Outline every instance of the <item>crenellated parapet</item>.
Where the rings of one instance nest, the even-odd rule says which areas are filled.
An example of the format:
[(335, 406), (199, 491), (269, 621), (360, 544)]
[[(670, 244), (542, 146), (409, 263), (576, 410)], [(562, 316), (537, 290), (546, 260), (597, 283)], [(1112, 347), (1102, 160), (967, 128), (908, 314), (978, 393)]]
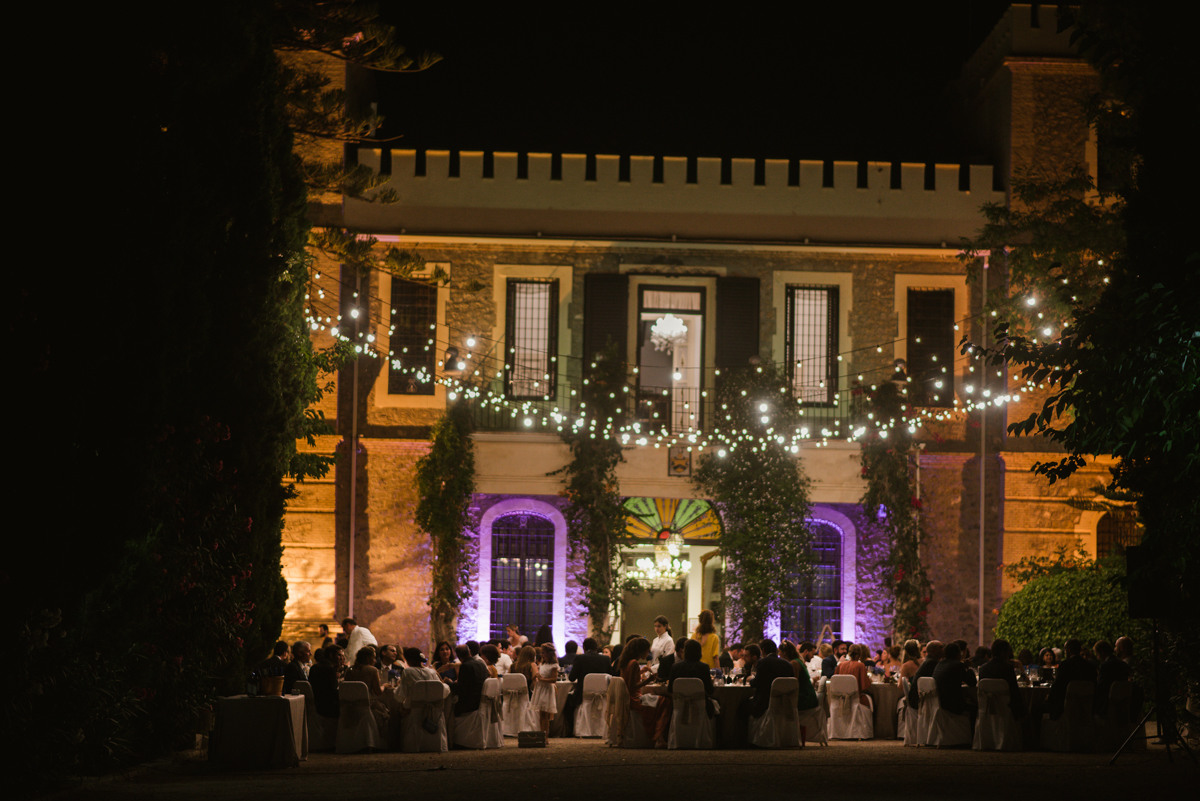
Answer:
[[(385, 185), (398, 193), (401, 202), (388, 205), (346, 200), (346, 224), (370, 231), (413, 234), (577, 237), (588, 238), (862, 244), (955, 245), (959, 237), (971, 235), (981, 225), (980, 205), (1003, 200), (1003, 193), (993, 191), (993, 168), (977, 165), (834, 161), (696, 158), (631, 156), (569, 154), (391, 150), (389, 182)], [(377, 149), (359, 150), (359, 162), (379, 171), (384, 165), (385, 153)]]

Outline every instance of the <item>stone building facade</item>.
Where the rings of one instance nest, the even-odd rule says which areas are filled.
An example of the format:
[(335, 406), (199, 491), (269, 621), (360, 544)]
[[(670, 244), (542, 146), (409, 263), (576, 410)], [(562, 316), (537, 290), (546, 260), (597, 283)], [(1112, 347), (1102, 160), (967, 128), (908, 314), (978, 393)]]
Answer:
[[(688, 434), (712, 425), (717, 371), (750, 362), (792, 364), (795, 397), (813, 423), (798, 457), (812, 480), (813, 522), (821, 534), (824, 585), (798, 598), (768, 630), (794, 637), (827, 621), (839, 636), (878, 646), (889, 633), (890, 587), (877, 566), (886, 548), (859, 504), (864, 491), (858, 445), (847, 440), (851, 386), (890, 380), (897, 358), (928, 367), (933, 353), (947, 369), (922, 381), (930, 415), (918, 433), (924, 449), (915, 457), (929, 542), (924, 555), (934, 587), (929, 624), (936, 636), (978, 641), (981, 606), (986, 640), (1006, 594), (1001, 565), (1079, 538), (1095, 552), (1100, 515), (1070, 502), (1093, 497), (1108, 478), (1105, 459), (1051, 489), (1028, 472), (1044, 443), (1007, 438), (1004, 426), (1029, 414), (1037, 397), (990, 408), (986, 421), (952, 410), (984, 376), (953, 346), (965, 332), (978, 337), (979, 294), (954, 246), (979, 228), (983, 203), (1008, 202), (1012, 171), (1096, 161), (1080, 106), (1095, 79), (1048, 20), (1040, 26), (1035, 6), (1013, 6), (964, 70), (967, 131), (991, 164), (955, 165), (362, 149), (358, 161), (388, 174), (401, 202), (391, 206), (343, 200), (341, 223), (443, 268), (451, 280), (435, 290), (419, 290), (378, 270), (366, 276), (317, 260), (312, 299), (326, 326), (312, 334), (320, 347), (339, 323), (371, 337), (382, 358), (363, 357), (338, 375), (321, 411), (337, 426), (316, 448), (341, 455), (334, 478), (305, 484), (287, 514), (285, 568), (289, 586), (286, 637), (352, 613), (384, 642), (428, 645), (429, 541), (415, 524), (414, 470), (456, 379), (479, 385), (490, 403), (476, 402), (476, 482), (470, 537), (471, 591), (458, 625), (460, 640), (493, 638), (507, 622), (548, 623), (558, 643), (587, 636), (587, 619), (566, 538), (559, 470), (569, 458), (556, 428), (576, 407), (585, 366), (609, 337), (620, 344), (630, 369), (633, 401), (648, 431), (667, 429), (679, 451), (654, 437), (631, 443), (618, 473), (621, 494), (662, 517), (702, 513), (706, 501), (691, 482)], [(682, 538), (690, 569), (676, 588), (629, 600), (621, 631), (648, 633), (654, 608), (672, 619), (677, 635), (720, 598), (721, 567), (711, 530), (694, 525)], [(649, 346), (651, 327), (673, 311), (688, 327), (668, 357)], [(654, 551), (648, 540), (625, 554), (628, 567)], [(1003, 374), (987, 382), (996, 397), (1011, 392)]]

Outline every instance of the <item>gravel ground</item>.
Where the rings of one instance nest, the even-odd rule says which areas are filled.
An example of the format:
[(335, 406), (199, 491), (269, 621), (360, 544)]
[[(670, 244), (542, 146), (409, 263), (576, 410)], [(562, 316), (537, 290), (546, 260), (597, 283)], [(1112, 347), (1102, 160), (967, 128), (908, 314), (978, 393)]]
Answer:
[(312, 754), (299, 768), (266, 772), (213, 772), (203, 753), (190, 751), (143, 767), (126, 775), (90, 781), (56, 797), (74, 799), (231, 799), (279, 797), (362, 800), (413, 795), (426, 800), (509, 793), (517, 785), (539, 800), (609, 798), (631, 792), (648, 798), (702, 795), (706, 801), (766, 794), (795, 798), (816, 793), (866, 792), (870, 798), (882, 792), (888, 799), (953, 797), (1022, 799), (1064, 794), (1093, 799), (1183, 791), (1179, 798), (1196, 798), (1200, 770), (1177, 750), (1171, 763), (1163, 746), (1151, 745), (1146, 752), (1122, 754), (1114, 767), (1107, 764), (1110, 754), (1061, 754), (1046, 752), (984, 753), (963, 749), (904, 748), (900, 741), (835, 742), (830, 746), (788, 750), (674, 751), (611, 749), (598, 740), (552, 740), (546, 749), (505, 748), (483, 752), (454, 751), (444, 754)]

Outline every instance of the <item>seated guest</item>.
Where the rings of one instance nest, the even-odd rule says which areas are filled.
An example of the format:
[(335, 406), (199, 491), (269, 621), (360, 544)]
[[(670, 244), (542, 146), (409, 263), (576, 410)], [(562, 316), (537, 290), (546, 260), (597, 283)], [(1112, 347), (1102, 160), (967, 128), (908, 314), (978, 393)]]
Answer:
[[(806, 663), (801, 652), (791, 643), (785, 641), (779, 648), (780, 657), (792, 665), (795, 678), (799, 681), (799, 695), (797, 707), (800, 711), (815, 708), (818, 702), (813, 681), (811, 677)], [(811, 642), (803, 644), (811, 647)]]
[(1050, 690), (1047, 706), (1051, 719), (1058, 719), (1064, 710), (1068, 684), (1073, 681), (1087, 681), (1095, 683), (1097, 679), (1097, 670), (1081, 656), (1082, 644), (1078, 639), (1073, 638), (1067, 640), (1064, 646), (1066, 657), (1056, 670), (1054, 681)]
[(743, 647), (742, 643), (736, 643), (729, 646), (719, 657), (718, 661), (720, 669), (733, 672), (740, 667), (738, 664), (741, 660)]
[(435, 648), (434, 655), (432, 662), (432, 668), (438, 673), (440, 677), (453, 679), (456, 675), (457, 665), (455, 662), (454, 651), (447, 641), (440, 641)]
[(1041, 668), (1054, 668), (1058, 666), (1058, 655), (1052, 647), (1047, 647), (1042, 649), (1039, 653), (1038, 663)]
[(399, 672), (403, 669), (403, 665), (399, 660), (399, 652), (395, 645), (383, 645), (378, 648), (378, 659), (376, 665), (380, 672), (382, 679), (386, 680), (389, 676), (391, 671)]
[(757, 664), (761, 659), (763, 654), (759, 645), (751, 643), (743, 646), (742, 657), (743, 666), (739, 675), (745, 676), (749, 676), (753, 674), (757, 668)]
[(559, 659), (560, 668), (565, 672), (569, 671), (578, 653), (578, 643), (573, 640), (568, 640), (564, 647), (565, 652), (564, 656)]
[(1005, 639), (996, 639), (990, 648), (991, 658), (978, 668), (978, 679), (1002, 679), (1008, 684), (1009, 692), (1009, 703), (1014, 719), (1021, 720), (1025, 713), (1024, 699), (1018, 687), (1016, 672), (1013, 665), (1011, 645)]
[(290, 695), (294, 690), (297, 681), (307, 681), (308, 673), (311, 667), (312, 653), (310, 642), (298, 641), (291, 646), (292, 659), (286, 666), (284, 670), (284, 683), (283, 692)]
[(975, 651), (973, 656), (970, 661), (970, 667), (977, 669), (992, 659), (990, 649), (984, 646), (979, 646)]
[(917, 671), (921, 662), (920, 651), (920, 645), (918, 641), (914, 639), (909, 639), (904, 643), (902, 655), (900, 659), (901, 663), (898, 672), (900, 677), (911, 682), (914, 675)]
[(598, 644), (594, 638), (589, 637), (584, 640), (583, 645), (584, 653), (577, 656), (573, 662), (568, 677), (574, 683), (563, 709), (564, 736), (569, 737), (574, 736), (574, 723), (575, 711), (583, 704), (583, 689), (584, 677), (593, 673), (611, 674), (611, 659), (598, 651)]
[(479, 642), (472, 640), (465, 642), (471, 658), (484, 664), (484, 661), (480, 654), (481, 646)]
[(404, 659), (407, 665), (401, 674), (401, 690), (406, 708), (410, 705), (408, 701), (415, 684), (420, 681), (439, 681), (440, 677), (436, 671), (426, 666), (427, 660), (418, 648), (410, 647), (403, 650)]
[(498, 676), (503, 677), (511, 668), (513, 664), (513, 656), (510, 645), (506, 640), (499, 639), (490, 641), (490, 644), (496, 647), (499, 655), (496, 666)]
[(908, 706), (913, 709), (918, 709), (920, 705), (920, 698), (918, 690), (919, 679), (923, 677), (933, 677), (935, 669), (938, 663), (942, 659), (944, 646), (940, 641), (932, 640), (925, 645), (927, 656), (910, 679), (910, 686), (908, 696)]
[(532, 695), (537, 667), (536, 662), (536, 651), (534, 647), (529, 645), (524, 645), (520, 649), (515, 663), (511, 672), (525, 676), (527, 683), (527, 690)]
[(281, 671), (286, 665), (290, 657), (290, 650), (288, 644), (283, 641), (279, 641), (273, 646), (272, 655), (259, 664), (258, 671), (268, 671), (267, 675), (282, 675), (282, 673), (275, 674), (270, 671)]
[(620, 657), (624, 647), (623, 643), (618, 643), (608, 649), (610, 653), (611, 668), (610, 669), (613, 676), (620, 676)]
[[(839, 661), (839, 651), (845, 644), (839, 640), (835, 640), (830, 648), (828, 655), (824, 656), (822, 660), (822, 675), (828, 678), (836, 674)], [(823, 644), (821, 653), (825, 653)]]
[(662, 655), (657, 666), (653, 668), (656, 676), (661, 680), (665, 680), (669, 678), (673, 666), (683, 659), (683, 652), (684, 644), (688, 641), (687, 638), (680, 638), (671, 644), (675, 650), (668, 654)]
[(656, 748), (666, 748), (666, 734), (670, 719), (671, 705), (669, 696), (661, 698), (657, 704), (651, 706), (642, 701), (643, 688), (655, 678), (648, 670), (644, 675), (639, 660), (649, 657), (650, 649), (650, 642), (640, 637), (627, 643), (620, 656), (620, 674), (628, 689), (630, 709), (634, 719), (640, 719), (649, 738), (653, 740)]
[(338, 692), (339, 675), (345, 662), (343, 649), (335, 644), (325, 649), (322, 659), (313, 665), (309, 673), (309, 681), (313, 689), (315, 704), (318, 714), (328, 718), (336, 718), (340, 716), (340, 706)]
[(1134, 644), (1131, 638), (1127, 636), (1122, 636), (1115, 641), (1115, 654), (1117, 658), (1132, 666), (1134, 651)]
[(380, 732), (384, 733), (389, 731), (388, 723), (390, 714), (383, 700), (383, 690), (379, 670), (375, 667), (376, 653), (374, 646), (366, 645), (360, 649), (355, 659), (355, 664), (346, 670), (343, 681), (353, 681), (366, 683), (369, 700), (369, 707), (378, 727)]
[(352, 681), (366, 683), (370, 697), (374, 698), (381, 695), (383, 691), (379, 670), (375, 667), (376, 657), (375, 647), (369, 645), (361, 648), (355, 658), (354, 664), (346, 670), (343, 677), (343, 681)]
[(488, 644), (482, 646), (480, 650), (480, 657), (488, 672), (490, 678), (499, 678), (499, 674), (496, 666), (500, 655), (498, 648), (494, 645)]
[(1094, 714), (1101, 717), (1106, 715), (1108, 702), (1112, 684), (1116, 681), (1129, 680), (1131, 673), (1131, 668), (1127, 663), (1116, 657), (1113, 645), (1104, 640), (1095, 643), (1093, 649), (1095, 654), (1100, 660), (1094, 702)]
[(1018, 654), (1016, 658), (1023, 668), (1025, 666), (1036, 664), (1035, 657), (1029, 648), (1023, 648)]
[(868, 670), (863, 661), (864, 654), (866, 647), (859, 644), (850, 644), (848, 652), (848, 659), (837, 666), (836, 675), (853, 675), (856, 679), (860, 693), (859, 697), (860, 703), (865, 706), (870, 704), (867, 692), (871, 685)]
[(764, 639), (758, 645), (752, 644), (745, 647), (744, 654), (747, 665), (753, 669), (754, 673), (748, 683), (754, 690), (753, 697), (742, 700), (737, 710), (739, 738), (746, 736), (749, 719), (762, 717), (769, 708), (771, 687), (776, 678), (794, 677), (793, 666), (777, 655), (777, 647), (771, 639)]
[(457, 647), (455, 651), (459, 664), (456, 679), (446, 681), (456, 697), (454, 709), (455, 716), (460, 717), (478, 710), (481, 703), (483, 683), (489, 677), (487, 669), (482, 663), (471, 656), (469, 648), (464, 644)]
[(968, 703), (962, 686), (976, 687), (976, 677), (962, 660), (962, 653), (957, 640), (945, 647), (942, 660), (936, 666), (933, 673), (940, 707), (950, 713), (959, 715), (966, 714), (971, 720), (973, 725), (976, 717), (977, 705)]
[(714, 714), (714, 707), (711, 700), (714, 693), (714, 688), (710, 670), (701, 660), (703, 650), (698, 641), (682, 638), (678, 641), (683, 643), (679, 659), (675, 661), (671, 668), (667, 690), (668, 694), (673, 694), (676, 678), (696, 678), (701, 680), (704, 685), (706, 697), (706, 706), (708, 717), (712, 718)]

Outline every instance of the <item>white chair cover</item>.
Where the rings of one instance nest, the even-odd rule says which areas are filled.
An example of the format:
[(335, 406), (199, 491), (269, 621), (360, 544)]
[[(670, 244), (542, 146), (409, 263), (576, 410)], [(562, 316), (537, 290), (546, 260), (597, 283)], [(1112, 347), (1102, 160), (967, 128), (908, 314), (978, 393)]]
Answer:
[(970, 745), (972, 741), (972, 731), (969, 717), (965, 714), (957, 715), (941, 709), (934, 679), (930, 677), (921, 677), (918, 682), (918, 690), (921, 700), (921, 706), (918, 720), (919, 731), (924, 733), (921, 744), (942, 747), (961, 745)]
[[(940, 706), (936, 690), (936, 685), (932, 677), (922, 677), (917, 680), (918, 704), (916, 719), (916, 727), (913, 733), (913, 745), (922, 746), (932, 745), (934, 721)], [(906, 738), (906, 745), (910, 744)]]
[[(1100, 730), (1099, 738), (1104, 750), (1116, 750), (1124, 743), (1136, 726), (1138, 719), (1132, 707), (1132, 684), (1127, 680), (1113, 682), (1110, 689), (1108, 703), (1105, 716), (1096, 720)], [(1130, 744), (1132, 750), (1145, 750), (1146, 738), (1135, 738)]]
[(487, 747), (487, 723), (486, 706), (482, 697), (480, 707), (474, 711), (463, 715), (455, 715), (455, 720), (453, 732), (453, 741), (456, 746), (473, 749), (483, 749)]
[(803, 742), (812, 743), (817, 743), (828, 746), (827, 724), (828, 715), (823, 705), (819, 704), (812, 709), (798, 711), (798, 724), (804, 728)]
[[(412, 712), (404, 719), (402, 725), (402, 750), (406, 753), (429, 752), (448, 752), (447, 730), (445, 716), (445, 698), (450, 690), (442, 681), (424, 680), (415, 683), (406, 700)], [(424, 729), (422, 723), (425, 719), (433, 720), (437, 728), (433, 734)]]
[(798, 712), (797, 708), (799, 692), (797, 679), (790, 677), (781, 677), (773, 680), (770, 691), (770, 700), (767, 712), (759, 718), (751, 717), (749, 721), (749, 740), (755, 746), (767, 748), (796, 747), (800, 746)]
[(906, 678), (900, 677), (899, 682), (901, 693), (897, 706), (897, 718), (896, 737), (903, 740), (905, 746), (917, 745), (911, 740), (910, 729), (915, 733), (916, 727), (917, 710), (909, 708), (907, 696), (911, 685)]
[(336, 740), (336, 752), (340, 754), (351, 754), (367, 749), (384, 749), (384, 743), (370, 706), (370, 700), (368, 688), (364, 682), (344, 681), (339, 686), (340, 716), (337, 721)]
[(1011, 711), (1009, 685), (1004, 679), (979, 679), (977, 688), (978, 702), (978, 713), (972, 746), (974, 750), (1022, 751), (1020, 729)]
[(668, 740), (668, 749), (710, 749), (714, 747), (715, 733), (715, 721), (707, 716), (706, 697), (703, 682), (697, 678), (677, 678), (674, 683), (672, 720)]
[(297, 681), (294, 689), (305, 697), (306, 714), (310, 751), (332, 750), (336, 748), (338, 719), (325, 717), (318, 714), (315, 704), (315, 695), (311, 684), (306, 681)]
[[(857, 678), (851, 675), (841, 674), (830, 678), (827, 687), (830, 703), (829, 738), (834, 739), (872, 739), (874, 734), (873, 717), (873, 705), (864, 705), (859, 701), (860, 695)], [(871, 702), (870, 695), (865, 697)]]
[(611, 677), (609, 674), (591, 673), (584, 677), (582, 691), (583, 701), (575, 711), (574, 732), (576, 737), (585, 738), (601, 738), (605, 736), (606, 730), (607, 698), (608, 684)]
[(516, 737), (521, 730), (530, 730), (528, 725), (529, 709), (529, 692), (525, 675), (518, 673), (508, 672), (501, 681), (501, 689), (503, 697), (502, 706), (502, 732), (504, 736)]
[(502, 724), (503, 710), (501, 688), (501, 680), (497, 678), (490, 678), (484, 681), (481, 709), (484, 713), (484, 748), (498, 748), (503, 746), (503, 739)]
[(608, 686), (606, 710), (606, 741), (610, 747), (620, 747), (624, 744), (626, 733), (629, 729), (641, 729), (639, 720), (637, 726), (630, 726), (631, 719), (629, 707), (629, 698), (627, 686), (621, 677), (611, 677)]
[(1091, 682), (1073, 681), (1068, 684), (1063, 714), (1056, 720), (1052, 720), (1048, 714), (1044, 715), (1041, 728), (1041, 744), (1044, 748), (1061, 752), (1089, 752), (1095, 749), (1096, 730), (1092, 712), (1095, 684)]

